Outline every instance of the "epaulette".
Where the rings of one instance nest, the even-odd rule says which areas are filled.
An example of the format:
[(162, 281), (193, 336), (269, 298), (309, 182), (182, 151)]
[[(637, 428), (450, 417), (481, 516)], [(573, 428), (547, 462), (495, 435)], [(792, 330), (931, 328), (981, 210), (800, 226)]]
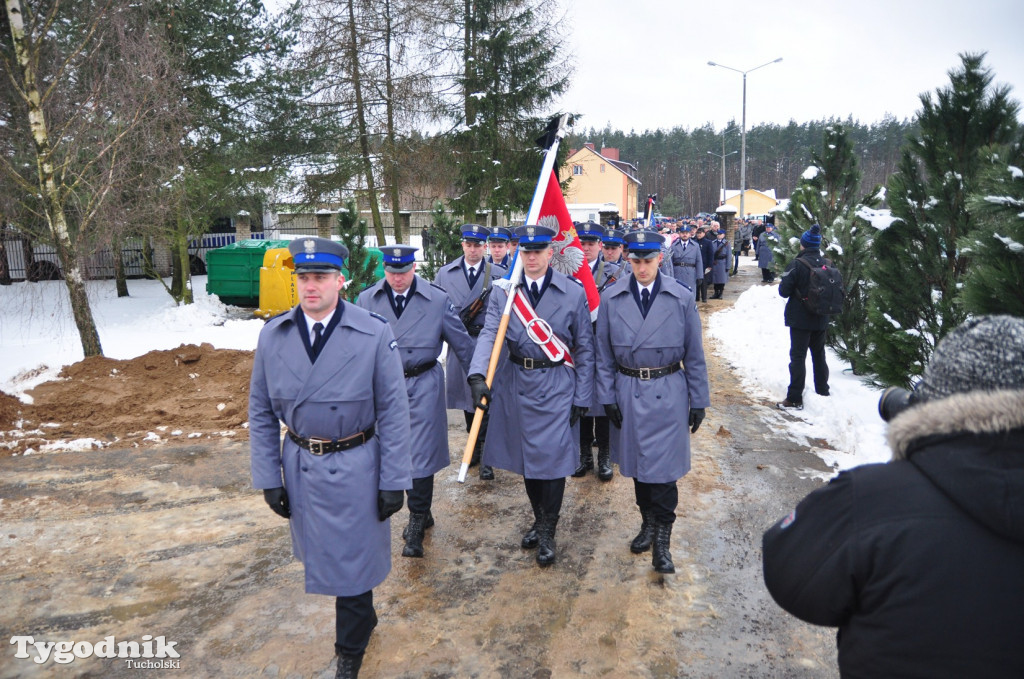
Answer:
[(583, 286), (583, 282), (579, 279), (574, 276), (570, 275), (569, 274), (568, 278), (574, 282), (582, 287)]
[(369, 310), (369, 315), (374, 318), (385, 324), (388, 322), (387, 319), (380, 315), (374, 312), (370, 311)]
[(447, 293), (446, 289), (439, 285), (434, 282), (430, 282), (429, 284), (433, 287), (438, 289), (447, 294)]
[(288, 309), (272, 316), (267, 318), (264, 322), (269, 322), (287, 314), (290, 314), (295, 309)]

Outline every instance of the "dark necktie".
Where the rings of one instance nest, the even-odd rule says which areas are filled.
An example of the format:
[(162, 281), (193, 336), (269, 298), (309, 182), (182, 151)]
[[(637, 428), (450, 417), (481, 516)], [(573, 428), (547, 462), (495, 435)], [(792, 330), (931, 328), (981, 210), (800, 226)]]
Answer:
[(468, 270), (468, 282), (471, 289), (473, 288), (477, 279), (477, 273), (475, 267), (470, 267)]
[(322, 348), (322, 344), (323, 340), (322, 333), (324, 329), (324, 324), (317, 322), (313, 325), (314, 339), (312, 347), (314, 361), (318, 356)]
[(538, 285), (536, 281), (531, 283), (530, 291), (533, 305), (536, 306), (539, 302), (540, 293)]
[(641, 299), (642, 313), (645, 318), (650, 308), (650, 294), (649, 290), (645, 288), (641, 292)]
[(400, 317), (404, 309), (405, 301), (405, 295), (396, 295), (395, 298), (396, 316)]

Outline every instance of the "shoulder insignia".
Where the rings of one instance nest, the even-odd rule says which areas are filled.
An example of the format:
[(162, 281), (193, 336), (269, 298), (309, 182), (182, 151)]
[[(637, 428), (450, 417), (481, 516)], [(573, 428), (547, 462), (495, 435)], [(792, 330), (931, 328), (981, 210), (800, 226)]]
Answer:
[(454, 313), (455, 312), (455, 308), (453, 303), (452, 303), (449, 298), (448, 305), (448, 309), (449, 311)]
[(374, 312), (370, 311), (369, 310), (369, 315), (374, 318), (386, 324), (387, 323), (387, 319), (386, 319), (382, 316)]
[(393, 339), (389, 344), (389, 348), (392, 352), (393, 351), (397, 348), (398, 345), (397, 340)]
[(794, 509), (788, 516), (784, 518), (780, 525), (780, 529), (786, 529), (795, 522), (796, 518), (796, 510)]

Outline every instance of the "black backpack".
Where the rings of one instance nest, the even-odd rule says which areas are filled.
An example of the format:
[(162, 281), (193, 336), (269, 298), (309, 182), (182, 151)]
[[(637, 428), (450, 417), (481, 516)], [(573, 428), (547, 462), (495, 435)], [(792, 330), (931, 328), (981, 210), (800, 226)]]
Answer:
[(829, 260), (823, 259), (823, 265), (812, 265), (807, 259), (797, 258), (797, 262), (801, 263), (809, 269), (809, 282), (806, 293), (801, 299), (807, 310), (816, 315), (837, 315), (842, 312), (845, 292), (841, 273), (832, 264)]

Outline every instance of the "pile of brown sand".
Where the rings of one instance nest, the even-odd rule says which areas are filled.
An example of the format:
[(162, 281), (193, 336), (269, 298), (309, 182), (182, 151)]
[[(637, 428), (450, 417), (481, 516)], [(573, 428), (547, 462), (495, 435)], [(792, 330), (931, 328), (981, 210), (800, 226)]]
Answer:
[(246, 437), (248, 390), (253, 358), (252, 351), (222, 350), (205, 343), (200, 346), (184, 345), (172, 350), (151, 352), (132, 360), (115, 360), (103, 357), (92, 357), (64, 368), (57, 380), (39, 385), (29, 392), (34, 405), (25, 405), (12, 396), (0, 393), (0, 441), (12, 453), (46, 449), (47, 443), (92, 438), (106, 445), (121, 446), (172, 440), (218, 436)]

